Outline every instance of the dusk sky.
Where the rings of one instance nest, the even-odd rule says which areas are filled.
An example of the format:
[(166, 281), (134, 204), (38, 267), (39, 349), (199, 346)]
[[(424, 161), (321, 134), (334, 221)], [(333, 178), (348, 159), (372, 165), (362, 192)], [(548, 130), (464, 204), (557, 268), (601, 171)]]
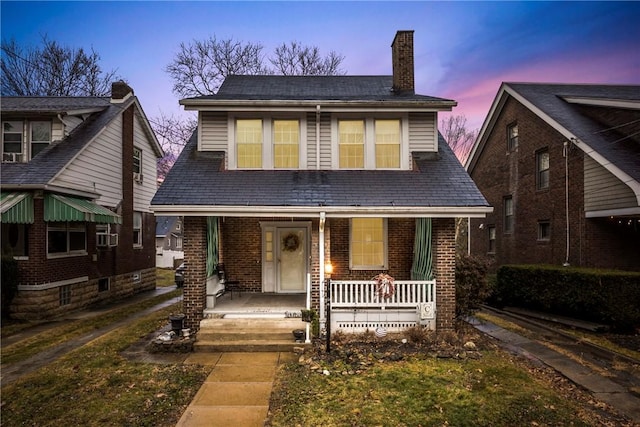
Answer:
[(283, 42), (295, 41), (319, 47), (323, 55), (333, 50), (345, 57), (342, 67), (349, 75), (391, 74), (391, 43), (397, 30), (414, 30), (416, 93), (457, 100), (458, 104), (453, 113), (467, 116), (470, 129), (480, 128), (501, 81), (593, 83), (640, 83), (640, 2), (437, 2), (423, 1), (401, 2), (203, 2), (119, 2), (12, 2), (2, 0), (1, 5), (1, 31), (3, 40), (14, 38), (23, 46), (39, 46), (42, 35), (73, 48), (93, 48), (100, 54), (103, 70), (115, 69), (133, 88), (148, 116), (183, 114), (165, 69), (177, 52), (180, 43), (215, 37), (264, 44), (266, 54)]

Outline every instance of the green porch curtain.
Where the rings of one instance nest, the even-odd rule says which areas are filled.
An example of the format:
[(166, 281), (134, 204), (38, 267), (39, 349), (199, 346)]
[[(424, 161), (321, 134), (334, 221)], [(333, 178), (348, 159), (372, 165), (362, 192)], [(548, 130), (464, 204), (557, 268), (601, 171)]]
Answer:
[(206, 271), (207, 277), (213, 276), (215, 268), (219, 261), (219, 257), (218, 246), (219, 240), (218, 217), (207, 217), (207, 258)]
[(414, 254), (413, 265), (411, 271), (411, 280), (433, 280), (433, 268), (432, 264), (433, 252), (432, 244), (431, 240), (432, 236), (432, 222), (431, 218), (417, 218), (416, 221), (414, 245)]

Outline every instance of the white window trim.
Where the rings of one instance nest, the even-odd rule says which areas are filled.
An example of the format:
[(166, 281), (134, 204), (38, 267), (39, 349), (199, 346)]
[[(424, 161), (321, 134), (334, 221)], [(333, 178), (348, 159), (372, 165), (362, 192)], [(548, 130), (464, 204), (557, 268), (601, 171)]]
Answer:
[(135, 215), (138, 214), (140, 215), (140, 226), (139, 231), (140, 241), (138, 242), (133, 242), (133, 247), (136, 248), (141, 248), (143, 247), (144, 239), (143, 233), (144, 227), (144, 217), (142, 212), (138, 211), (134, 211), (134, 218), (132, 230), (132, 235), (135, 235), (135, 231), (139, 229), (135, 227)]
[(353, 225), (352, 227), (353, 218), (349, 218), (349, 266), (350, 270), (387, 270), (389, 265), (388, 258), (389, 247), (388, 230), (388, 218), (382, 218), (383, 222), (383, 238), (384, 242), (383, 257), (383, 265), (354, 265), (352, 257), (352, 237)]
[[(53, 135), (53, 123), (49, 120), (33, 120), (29, 122), (28, 131), (28, 137), (29, 141), (28, 145), (29, 149), (29, 159), (33, 159), (33, 144), (45, 144), (49, 145), (52, 143)], [(34, 141), (32, 137), (33, 135), (33, 127), (34, 123), (49, 123), (49, 141)]]
[[(365, 124), (364, 149), (364, 170), (410, 170), (409, 137), (409, 125), (408, 114), (384, 114), (375, 116), (352, 113), (349, 114), (341, 113), (339, 114), (332, 114), (331, 119), (331, 168), (335, 170), (362, 170), (359, 168), (340, 168), (339, 161), (339, 145), (338, 122), (341, 120), (363, 120)], [(400, 168), (376, 168), (376, 156), (375, 123), (376, 120), (400, 120)]]
[[(308, 165), (307, 154), (307, 120), (305, 114), (297, 113), (290, 114), (284, 113), (269, 113), (271, 114), (260, 113), (252, 114), (249, 113), (245, 114), (229, 114), (228, 127), (229, 140), (228, 151), (229, 155), (227, 160), (229, 169), (254, 170), (294, 170), (307, 169)], [(262, 168), (240, 168), (237, 166), (236, 147), (236, 119), (258, 119), (262, 120), (263, 128), (262, 151)], [(273, 149), (273, 128), (272, 124), (274, 120), (298, 120), (300, 133), (299, 156), (299, 167), (290, 169), (280, 168), (274, 168)]]

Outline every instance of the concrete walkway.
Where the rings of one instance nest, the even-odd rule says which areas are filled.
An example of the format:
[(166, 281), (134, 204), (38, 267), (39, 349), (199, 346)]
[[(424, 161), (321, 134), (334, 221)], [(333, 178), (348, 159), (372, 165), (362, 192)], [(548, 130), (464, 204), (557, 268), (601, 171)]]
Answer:
[(468, 322), (477, 329), (498, 340), (504, 348), (513, 353), (518, 354), (535, 362), (542, 363), (553, 368), (568, 379), (590, 391), (595, 398), (609, 405), (635, 422), (640, 424), (640, 399), (618, 384), (565, 356), (541, 344), (502, 328), (489, 322), (479, 320), (471, 317)]
[(278, 365), (298, 359), (294, 353), (276, 352), (259, 352), (257, 353), (191, 353), (183, 363), (214, 366), (212, 371), (178, 422), (177, 427), (222, 426), (246, 427), (263, 426), (268, 414), (269, 400)]

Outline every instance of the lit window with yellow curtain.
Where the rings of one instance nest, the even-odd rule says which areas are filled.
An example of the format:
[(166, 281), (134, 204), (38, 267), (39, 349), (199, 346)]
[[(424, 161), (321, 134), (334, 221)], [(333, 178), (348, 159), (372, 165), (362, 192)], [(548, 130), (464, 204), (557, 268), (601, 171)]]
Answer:
[(363, 120), (341, 120), (338, 127), (339, 137), (339, 168), (364, 168), (364, 143), (365, 129)]
[(262, 152), (263, 134), (262, 119), (238, 119), (236, 122), (236, 132), (237, 168), (262, 168)]
[(274, 168), (299, 168), (299, 143), (300, 139), (299, 124), (298, 120), (274, 120), (273, 125), (274, 162)]
[(376, 168), (400, 168), (400, 120), (375, 120), (375, 136)]
[(351, 236), (350, 243), (351, 269), (376, 269), (387, 268), (387, 256), (386, 247), (387, 243), (386, 232), (386, 219), (382, 218), (352, 218), (351, 223)]

